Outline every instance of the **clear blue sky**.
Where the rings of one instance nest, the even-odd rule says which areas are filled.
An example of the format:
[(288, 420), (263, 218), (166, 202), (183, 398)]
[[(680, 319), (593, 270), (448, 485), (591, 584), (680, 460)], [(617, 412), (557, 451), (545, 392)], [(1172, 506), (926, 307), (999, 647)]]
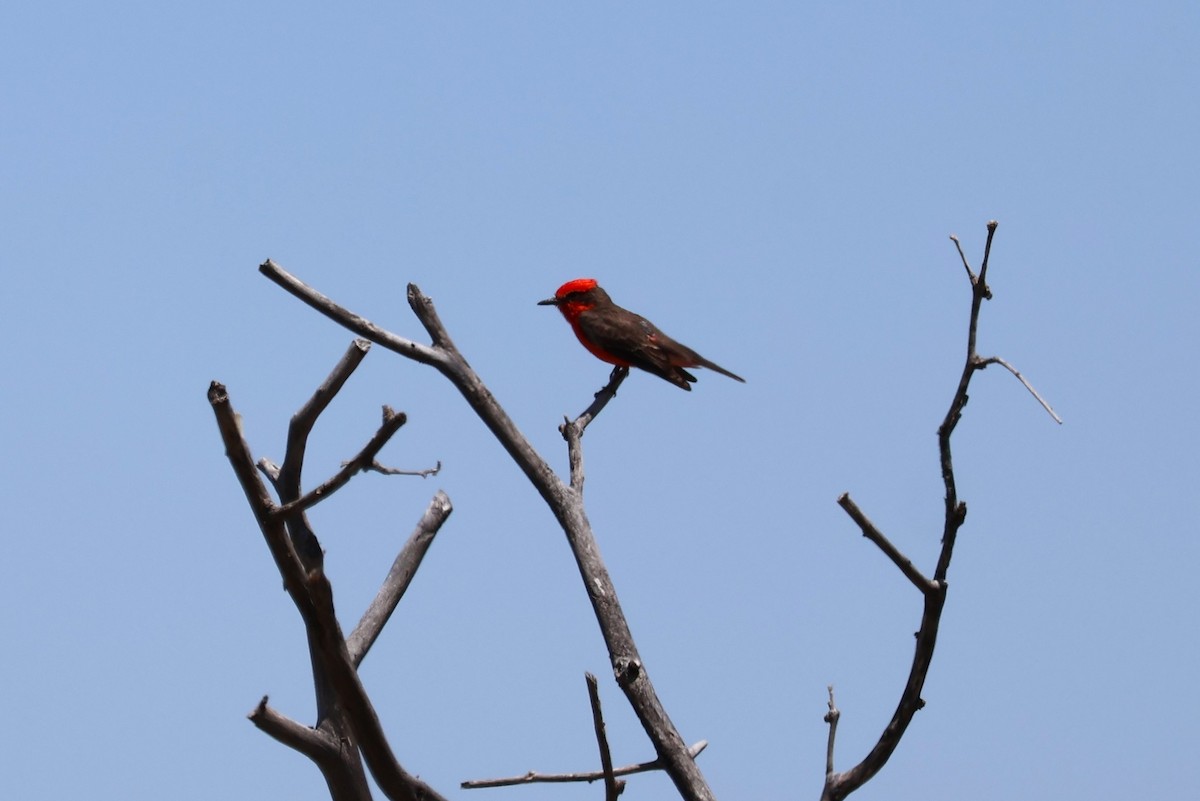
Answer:
[[(381, 325), (420, 338), (403, 293), (412, 280), (434, 298), (458, 345), (542, 453), (565, 468), (557, 422), (582, 408), (607, 375), (553, 311), (533, 305), (569, 277), (596, 276), (618, 300), (749, 381), (744, 386), (705, 371), (692, 394), (637, 374), (586, 436), (589, 512), (649, 670), (686, 739), (711, 741), (700, 762), (721, 799), (817, 798), (823, 770), (825, 685), (835, 683), (842, 714), (837, 767), (858, 761), (892, 712), (907, 670), (921, 606), (915, 592), (834, 504), (844, 490), (925, 570), (937, 555), (942, 495), (934, 438), (961, 366), (969, 293), (950, 232), (978, 265), (988, 218), (1000, 220), (979, 349), (1012, 360), (1067, 420), (1057, 427), (1010, 375), (993, 368), (978, 376), (956, 444), (961, 494), (969, 505), (926, 703), (892, 762), (856, 799), (1183, 798), (1195, 794), (1198, 650), (1196, 341), (1200, 16), (1195, 3), (712, 4), (414, 3), (46, 3), (13, 5), (0, 26), (0, 247), (6, 304), (0, 319), (5, 398), (0, 424), (4, 740), (0, 784), (19, 799), (325, 799), (317, 770), (245, 721), (260, 696), (306, 723), (313, 709), (302, 630), (225, 460), (204, 392), (212, 379), (227, 383), (257, 455), (281, 458), (287, 421), (352, 339), (260, 277), (255, 267), (268, 257)], [(454, 798), (596, 798), (597, 787), (461, 792), (459, 780), (596, 764), (582, 672), (600, 674), (617, 761), (649, 759), (649, 746), (611, 681), (601, 641), (560, 531), (514, 466), (437, 373), (375, 349), (317, 430), (305, 475), (320, 480), (366, 441), (385, 402), (412, 418), (382, 456), (397, 467), (445, 466), (436, 479), (361, 477), (314, 513), (344, 620), (354, 622), (436, 488), (445, 488), (457, 508), (362, 673), (406, 766)], [(665, 778), (641, 778), (626, 798), (666, 798)]]

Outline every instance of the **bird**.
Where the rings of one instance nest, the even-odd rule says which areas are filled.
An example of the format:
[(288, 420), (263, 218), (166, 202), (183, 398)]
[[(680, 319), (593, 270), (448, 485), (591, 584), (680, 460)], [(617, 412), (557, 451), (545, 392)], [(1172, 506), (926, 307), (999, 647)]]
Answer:
[(636, 367), (660, 377), (680, 388), (689, 391), (698, 379), (684, 368), (704, 367), (743, 383), (745, 379), (703, 357), (690, 348), (672, 339), (643, 317), (617, 305), (594, 278), (576, 278), (561, 285), (553, 297), (538, 301), (537, 305), (555, 305), (571, 326), (576, 336), (586, 349), (602, 361), (621, 367)]

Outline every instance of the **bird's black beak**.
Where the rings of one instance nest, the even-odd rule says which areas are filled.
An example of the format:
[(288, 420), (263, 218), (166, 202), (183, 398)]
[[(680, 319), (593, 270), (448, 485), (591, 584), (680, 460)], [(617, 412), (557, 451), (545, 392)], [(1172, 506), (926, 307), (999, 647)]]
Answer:
[(553, 297), (539, 301), (538, 301), (536, 305), (552, 305), (556, 306), (559, 305), (559, 299)]

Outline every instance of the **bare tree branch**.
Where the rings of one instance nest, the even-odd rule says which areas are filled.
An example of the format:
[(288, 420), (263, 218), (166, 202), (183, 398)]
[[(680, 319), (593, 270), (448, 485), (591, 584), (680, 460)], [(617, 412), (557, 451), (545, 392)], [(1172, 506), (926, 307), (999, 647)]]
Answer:
[(337, 753), (337, 745), (322, 732), (302, 724), (285, 716), (268, 706), (268, 697), (264, 696), (248, 717), (258, 728), (283, 744), (307, 756), (314, 762), (320, 762)]
[(629, 375), (629, 367), (615, 366), (611, 372), (609, 380), (595, 395), (593, 402), (574, 421), (581, 435), (586, 428), (599, 414), (612, 399), (616, 397), (618, 388)]
[(946, 490), (942, 546), (934, 576), (935, 582), (944, 583), (952, 554), (957, 532), (966, 518), (966, 505), (958, 501), (956, 482), (953, 469), (950, 439), (968, 401), (968, 387), (972, 376), (979, 367), (976, 347), (978, 323), (983, 301), (992, 297), (986, 282), (986, 272), (988, 265), (992, 240), (997, 226), (996, 221), (990, 221), (987, 226), (988, 233), (984, 259), (981, 268), (980, 274), (971, 280), (972, 296), (967, 337), (968, 343), (965, 363), (955, 392), (946, 415), (938, 431), (939, 454), (943, 479)]
[(828, 688), (829, 697), (828, 704), (828, 711), (824, 718), (825, 722), (829, 724), (826, 761), (826, 781), (828, 782), (834, 773), (834, 750), (837, 726), (840, 716), (840, 712), (836, 707), (834, 701), (834, 689), (832, 683)]
[(385, 406), (382, 425), (358, 454), (344, 464), (336, 474), (314, 489), (300, 497), (285, 503), (275, 513), (283, 517), (289, 517), (297, 512), (304, 511), (314, 506), (331, 495), (347, 483), (356, 473), (368, 470), (375, 461), (376, 457), (389, 440), (408, 420), (403, 412), (397, 413)]
[(1019, 371), (1003, 358), (994, 356), (979, 360), (979, 369), (983, 369), (992, 364), (999, 364), (1013, 374), (1033, 396), (1056, 423), (1060, 425), (1064, 422), (1048, 403)]
[(960, 240), (956, 234), (951, 234), (949, 238), (955, 245), (970, 282), (974, 285), (976, 277), (969, 264), (969, 262), (962, 248)]
[(443, 797), (420, 779), (408, 773), (395, 757), (378, 716), (351, 660), (333, 609), (332, 589), (323, 571), (317, 570), (308, 574), (308, 588), (313, 599), (322, 646), (320, 654), (337, 698), (344, 707), (352, 728), (358, 739), (358, 746), (375, 781), (388, 798), (394, 801), (445, 801)]
[[(318, 701), (318, 716), (324, 721), (340, 717), (331, 706), (329, 695), (321, 690), (319, 657), (312, 646), (313, 633), (318, 625), (315, 605), (308, 592), (304, 567), (282, 520), (271, 513), (277, 508), (259, 477), (250, 451), (241, 432), (240, 418), (233, 409), (224, 386), (214, 381), (210, 386), (208, 395), (225, 447), (227, 457), (246, 497), (282, 578), (286, 590), (296, 606), (309, 633)], [(371, 796), (357, 756), (353, 761), (323, 759), (315, 762), (325, 778), (335, 801), (369, 801)], [(339, 721), (333, 720), (332, 725), (336, 728)]]
[(860, 527), (864, 535), (879, 547), (922, 593), (936, 592), (937, 587), (920, 573), (910, 560), (905, 556), (883, 535), (865, 515), (850, 497), (848, 493), (843, 493), (838, 499), (838, 503)]
[(580, 492), (563, 483), (527, 440), (454, 345), (430, 300), (413, 283), (408, 286), (408, 303), (431, 338), (433, 345), (422, 345), (385, 330), (334, 303), (269, 260), (260, 266), (260, 272), (312, 307), (357, 334), (406, 357), (435, 367), (452, 383), (540, 493), (565, 532), (607, 647), (615, 676), (680, 794), (688, 801), (711, 801), (712, 793), (682, 739), (659, 700), (638, 653), (584, 509)]
[(570, 484), (571, 489), (581, 497), (584, 481), (584, 476), (582, 452), (582, 437), (586, 428), (604, 408), (611, 399), (615, 398), (619, 386), (629, 374), (629, 368), (617, 366), (612, 371), (608, 383), (596, 393), (593, 403), (573, 421), (566, 419), (559, 429), (568, 445), (568, 453)]
[[(265, 458), (259, 461), (259, 468), (271, 481), (282, 503), (286, 504), (300, 497), (302, 473), (308, 438), (318, 418), (364, 359), (370, 348), (370, 342), (363, 339), (356, 339), (314, 393), (290, 419), (283, 463), (278, 467)], [(305, 516), (290, 516), (287, 522), (289, 535), (306, 569), (323, 563), (323, 551)], [(324, 718), (329, 700), (322, 688), (325, 684), (314, 674), (318, 695), (318, 715)], [(313, 670), (319, 670), (314, 659)]]
[(278, 493), (279, 481), (280, 467), (268, 458), (264, 457), (259, 459), (256, 465), (260, 471), (271, 481), (272, 485)]
[(371, 796), (356, 752), (323, 726), (314, 730), (281, 714), (268, 706), (265, 696), (249, 717), (254, 725), (278, 741), (309, 757), (320, 769), (325, 779), (333, 801), (370, 801)]
[(452, 512), (452, 505), (446, 493), (439, 490), (395, 560), (378, 593), (347, 640), (347, 649), (351, 660), (355, 667), (359, 666), (406, 591), (440, 527)]
[[(231, 465), (241, 484), (288, 591), (304, 621), (309, 639), (319, 704), (326, 702), (326, 709), (317, 711), (324, 720), (344, 714), (350, 728), (341, 736), (353, 736), (379, 787), (393, 801), (419, 801), (443, 799), (434, 790), (402, 768), (391, 751), (378, 719), (352, 664), (333, 607), (332, 590), (319, 562), (305, 564), (293, 545), (294, 540), (256, 471), (252, 457), (224, 386), (213, 381), (208, 394)], [(343, 769), (354, 769), (348, 760), (342, 760)], [(304, 518), (302, 514), (292, 517), (291, 524)], [(333, 778), (326, 772), (327, 783), (333, 788)], [(326, 693), (326, 680), (333, 693)], [(318, 763), (325, 774), (325, 764)]]
[(442, 470), (442, 464), (440, 459), (433, 468), (429, 468), (417, 470), (411, 470), (387, 467), (381, 464), (376, 461), (367, 466), (364, 470), (378, 473), (390, 476), (414, 476), (424, 478), (437, 475)]
[(262, 274), (305, 303), (349, 330), (388, 349), (425, 364), (437, 365), (444, 358), (436, 349), (397, 336), (350, 312), (280, 268), (269, 259), (258, 268)]
[[(545, 774), (532, 771), (520, 776), (503, 778), (463, 781), (460, 786), (464, 789), (479, 789), (537, 783), (555, 783), (592, 782), (604, 779), (604, 772), (600, 771), (554, 774)], [(664, 769), (662, 760), (656, 759), (651, 761), (615, 768), (611, 771), (614, 778), (638, 773)], [(708, 745), (707, 740), (701, 740), (688, 749), (689, 758), (695, 759)]]
[(310, 398), (293, 416), (290, 422), (284, 459), (285, 472), (277, 474), (276, 480), (300, 487), (300, 473), (303, 467), (308, 438), (317, 420), (365, 357), (372, 345), (368, 340), (355, 339), (326, 379)]
[(307, 621), (312, 614), (312, 604), (306, 589), (302, 567), (289, 539), (285, 536), (267, 536), (283, 533), (282, 521), (272, 514), (276, 507), (269, 493), (258, 477), (251, 452), (242, 435), (239, 417), (233, 409), (225, 386), (215, 381), (210, 384), (208, 394), (226, 450), (226, 454), (259, 524), (284, 579), (286, 588)]
[(998, 221), (992, 220), (987, 223), (987, 236), (984, 249), (984, 254), (977, 283), (982, 286), (981, 292), (984, 299), (990, 300), (992, 297), (991, 291), (987, 284), (986, 278), (989, 264), (991, 249), (995, 232), (998, 226)]
[(888, 541), (844, 493), (838, 501), (859, 526), (865, 536), (875, 542), (923, 594), (924, 607), (910, 672), (895, 712), (874, 746), (860, 762), (848, 771), (838, 773), (833, 770), (833, 750), (836, 727), (841, 714), (834, 705), (831, 686), (828, 713), (825, 718), (830, 727), (823, 801), (839, 801), (869, 781), (888, 761), (916, 712), (924, 706), (921, 694), (935, 648), (948, 585), (946, 579), (958, 531), (966, 519), (966, 505), (958, 497), (952, 459), (951, 438), (968, 400), (968, 389), (972, 375), (992, 363), (999, 363), (1009, 368), (1057, 420), (1051, 409), (1023, 378), (1005, 362), (997, 357), (981, 360), (976, 349), (978, 322), (983, 301), (992, 297), (987, 278), (991, 247), (997, 223), (990, 220), (983, 261), (978, 276), (973, 272), (956, 236), (951, 235), (968, 276), (972, 292), (965, 362), (947, 413), (938, 430), (939, 457), (945, 490), (945, 510), (941, 547), (933, 579), (926, 579), (898, 549)]
[(593, 723), (600, 755), (601, 763), (605, 786), (605, 801), (615, 801), (624, 788), (624, 782), (618, 781), (614, 775), (611, 754), (609, 748), (599, 695), (597, 678), (589, 672), (585, 676), (593, 718)]

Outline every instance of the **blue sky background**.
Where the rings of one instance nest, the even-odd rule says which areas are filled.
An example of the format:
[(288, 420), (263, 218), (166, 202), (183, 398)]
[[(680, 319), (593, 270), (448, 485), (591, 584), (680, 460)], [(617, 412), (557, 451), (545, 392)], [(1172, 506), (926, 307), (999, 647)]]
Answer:
[[(268, 257), (351, 308), (404, 335), (423, 336), (403, 299), (409, 280), (432, 296), (459, 346), (543, 455), (566, 468), (557, 422), (582, 409), (607, 375), (553, 311), (533, 305), (570, 277), (596, 276), (618, 300), (749, 381), (744, 386), (704, 371), (693, 394), (636, 374), (586, 437), (588, 511), (650, 673), (685, 739), (711, 741), (700, 761), (719, 798), (817, 798), (823, 774), (825, 686), (833, 682), (842, 713), (837, 768), (857, 762), (891, 714), (907, 673), (921, 600), (834, 503), (844, 490), (926, 571), (937, 556), (942, 497), (934, 437), (961, 369), (969, 291), (950, 232), (978, 266), (988, 218), (999, 221), (979, 350), (1011, 359), (1067, 420), (1057, 427), (1010, 375), (993, 368), (978, 376), (955, 444), (961, 496), (969, 503), (926, 703), (891, 763), (856, 799), (1181, 798), (1196, 792), (1198, 684), (1196, 341), (1200, 13), (1195, 3), (701, 4), (428, 3), (46, 3), (13, 5), (0, 25), (0, 255), (4, 274), (2, 459), (3, 785), (19, 799), (325, 799), (318, 771), (245, 721), (259, 697), (306, 723), (314, 714), (302, 629), (225, 460), (204, 392), (213, 378), (226, 383), (257, 455), (281, 458), (287, 422), (352, 339), (259, 276), (255, 267)], [(384, 402), (411, 415), (382, 458), (404, 468), (445, 464), (436, 479), (362, 477), (313, 512), (344, 621), (354, 623), (437, 487), (457, 508), (362, 672), (404, 764), (453, 798), (595, 798), (599, 787), (459, 791), (460, 780), (595, 765), (583, 671), (600, 674), (616, 761), (650, 759), (650, 748), (617, 689), (568, 549), (546, 508), (452, 389), (434, 371), (375, 349), (319, 425), (306, 467), (310, 483), (326, 476), (370, 437)], [(628, 799), (667, 797), (666, 779), (644, 776), (626, 790)]]

